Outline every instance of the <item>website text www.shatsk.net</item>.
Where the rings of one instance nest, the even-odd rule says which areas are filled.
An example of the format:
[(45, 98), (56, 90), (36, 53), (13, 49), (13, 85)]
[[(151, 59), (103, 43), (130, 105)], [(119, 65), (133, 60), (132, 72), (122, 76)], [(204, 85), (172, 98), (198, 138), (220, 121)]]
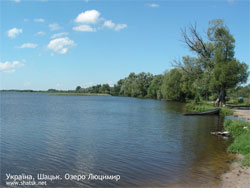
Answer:
[(119, 181), (121, 177), (119, 176), (121, 175), (101, 175), (93, 174), (91, 173), (87, 175), (81, 174), (71, 174), (67, 173), (62, 176), (57, 174), (57, 175), (50, 175), (42, 173), (37, 174), (36, 178), (32, 175), (26, 174), (21, 174), (17, 175), (11, 174), (6, 174), (6, 185), (11, 186), (33, 186), (35, 185), (44, 186), (48, 185), (47, 182), (62, 181), (62, 180), (71, 181), (110, 181), (108, 180), (115, 181)]

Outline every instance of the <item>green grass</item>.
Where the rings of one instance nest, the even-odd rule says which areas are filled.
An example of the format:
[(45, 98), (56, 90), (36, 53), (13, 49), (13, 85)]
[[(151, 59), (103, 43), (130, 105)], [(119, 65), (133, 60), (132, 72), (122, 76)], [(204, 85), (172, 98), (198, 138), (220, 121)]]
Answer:
[(235, 138), (234, 142), (228, 147), (228, 151), (234, 153), (239, 153), (245, 155), (250, 154), (250, 143), (249, 145), (250, 139), (250, 134), (245, 133), (243, 134), (242, 134), (236, 137)]
[(110, 96), (112, 95), (106, 94), (92, 93), (48, 93), (52, 95), (63, 96)]
[[(217, 108), (219, 107), (214, 106), (214, 104), (208, 101), (203, 101), (197, 104), (193, 103), (188, 103), (186, 106), (187, 110), (191, 112), (200, 112), (210, 110)], [(222, 107), (220, 113), (221, 117), (222, 116), (232, 115), (234, 112), (234, 111), (227, 107)]]
[(229, 133), (231, 135), (234, 137), (234, 141), (233, 142), (228, 148), (228, 152), (235, 153), (243, 154), (244, 158), (242, 161), (242, 165), (245, 166), (250, 166), (250, 123), (244, 121), (238, 120), (226, 120), (224, 123), (224, 127)]
[(242, 163), (243, 166), (250, 166), (250, 153), (245, 155), (243, 160)]
[(221, 116), (224, 116), (233, 115), (234, 111), (231, 109), (227, 107), (222, 107), (220, 113)]
[(250, 101), (249, 103), (250, 99), (244, 99), (244, 101), (245, 102), (241, 103), (237, 100), (231, 100), (227, 102), (227, 104), (238, 105), (239, 107), (242, 106), (250, 106)]
[(188, 110), (188, 111), (195, 112), (200, 112), (208, 110), (214, 109), (217, 107), (201, 104), (194, 104), (190, 103), (186, 105), (186, 106)]
[[(238, 120), (226, 120), (224, 123), (224, 127), (230, 134), (231, 135), (235, 137), (236, 137), (240, 135), (244, 134), (250, 131), (250, 123), (244, 121)], [(249, 146), (250, 144), (250, 139), (249, 141)], [(243, 128), (246, 127), (248, 128)]]

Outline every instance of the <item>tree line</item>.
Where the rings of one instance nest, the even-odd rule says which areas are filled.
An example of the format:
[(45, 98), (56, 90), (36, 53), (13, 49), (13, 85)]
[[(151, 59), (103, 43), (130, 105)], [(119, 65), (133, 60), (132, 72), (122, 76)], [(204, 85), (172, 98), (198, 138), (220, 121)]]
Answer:
[(247, 64), (236, 59), (235, 56), (235, 40), (233, 36), (230, 32), (224, 21), (220, 19), (209, 21), (208, 28), (204, 38), (198, 31), (195, 23), (181, 30), (184, 44), (188, 47), (190, 51), (194, 52), (195, 56), (183, 56), (181, 60), (173, 60), (173, 69), (167, 71), (163, 74), (153, 75), (150, 73), (143, 73), (136, 74), (132, 72), (125, 78), (121, 79), (112, 87), (107, 84), (101, 84), (86, 88), (77, 87), (75, 92), (90, 93), (95, 93), (110, 94), (116, 96), (141, 97), (145, 98), (162, 99), (180, 101), (184, 101), (188, 99), (202, 98), (207, 100), (214, 97), (221, 96), (222, 102), (224, 102), (227, 95), (227, 91), (231, 91), (247, 81), (249, 73)]

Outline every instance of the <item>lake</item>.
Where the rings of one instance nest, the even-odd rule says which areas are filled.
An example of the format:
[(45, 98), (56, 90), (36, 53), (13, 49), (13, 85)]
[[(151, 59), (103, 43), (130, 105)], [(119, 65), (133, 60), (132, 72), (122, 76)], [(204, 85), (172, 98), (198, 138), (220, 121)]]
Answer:
[[(223, 120), (217, 116), (185, 116), (181, 114), (185, 111), (184, 104), (173, 102), (164, 102), (155, 100), (104, 96), (56, 96), (39, 93), (1, 93), (1, 185), (6, 186), (6, 174), (18, 175), (22, 174), (31, 175), (36, 178), (37, 174), (60, 175), (61, 180), (47, 181), (48, 187), (139, 187), (206, 186), (216, 186), (220, 181), (220, 175), (228, 169), (230, 156), (226, 151), (229, 141), (210, 134), (211, 131), (221, 130)], [(89, 174), (98, 175), (119, 175), (120, 180), (108, 179), (102, 180), (87, 179)], [(86, 175), (86, 180), (65, 180), (65, 174), (76, 175)]]

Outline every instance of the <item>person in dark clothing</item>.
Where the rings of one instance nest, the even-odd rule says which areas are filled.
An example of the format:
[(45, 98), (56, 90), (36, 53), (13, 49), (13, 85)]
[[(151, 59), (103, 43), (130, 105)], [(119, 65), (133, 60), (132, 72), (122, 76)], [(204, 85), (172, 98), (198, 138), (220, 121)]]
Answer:
[(222, 93), (220, 92), (217, 99), (215, 103), (216, 103), (216, 106), (222, 106)]

